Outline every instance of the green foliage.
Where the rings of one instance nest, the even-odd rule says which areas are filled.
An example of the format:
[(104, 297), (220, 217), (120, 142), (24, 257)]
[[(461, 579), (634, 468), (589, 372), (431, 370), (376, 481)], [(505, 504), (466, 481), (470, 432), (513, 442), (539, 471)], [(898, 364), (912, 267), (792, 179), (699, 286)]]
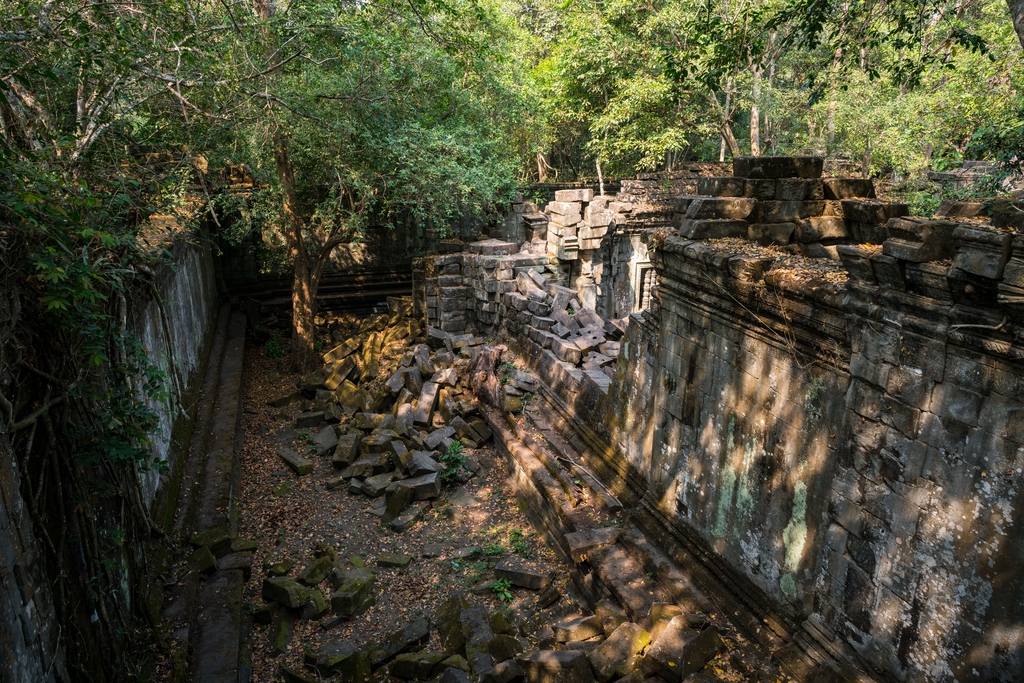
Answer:
[(533, 555), (533, 550), (530, 545), (526, 540), (524, 532), (519, 529), (512, 529), (509, 533), (509, 541), (512, 552), (524, 557), (529, 557)]
[(483, 553), (488, 556), (496, 557), (505, 555), (507, 551), (501, 544), (491, 543), (486, 543), (482, 549)]
[(265, 345), (265, 352), (268, 357), (272, 359), (282, 359), (285, 355), (285, 351), (279, 334), (273, 334)]
[(463, 453), (463, 447), (460, 441), (456, 440), (438, 457), (439, 462), (445, 467), (441, 474), (442, 481), (448, 484), (452, 484), (458, 480), (460, 472), (464, 471), (467, 458)]
[(512, 587), (512, 582), (507, 579), (498, 579), (492, 582), (491, 587), (492, 590), (500, 601), (506, 603), (511, 602), (513, 598)]

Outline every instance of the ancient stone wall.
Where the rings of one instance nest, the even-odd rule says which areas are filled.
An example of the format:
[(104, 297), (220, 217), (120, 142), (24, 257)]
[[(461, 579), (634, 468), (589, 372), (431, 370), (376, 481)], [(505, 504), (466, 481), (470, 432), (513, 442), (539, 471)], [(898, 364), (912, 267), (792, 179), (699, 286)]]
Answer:
[[(174, 261), (157, 272), (157, 290), (160, 300), (150, 297), (131, 314), (130, 332), (141, 340), (151, 362), (165, 373), (170, 399), (166, 402), (155, 402), (150, 407), (159, 416), (158, 430), (152, 435), (150, 449), (153, 461), (166, 460), (172, 472), (177, 464), (174, 459), (177, 454), (172, 439), (176, 424), (183, 414), (183, 399), (196, 384), (205, 358), (206, 343), (216, 317), (217, 294), (212, 257), (207, 247), (180, 241), (172, 247)], [(159, 470), (152, 469), (142, 473), (146, 503), (152, 503), (161, 482)]]
[[(495, 296), (495, 318), (481, 319), (512, 343), (558, 405), (573, 441), (594, 456), (596, 469), (614, 493), (703, 564), (723, 589), (792, 646), (888, 681), (1012, 681), (1024, 666), (1024, 423), (1024, 218), (1001, 204), (990, 219), (953, 210), (933, 219), (900, 216), (904, 208), (870, 200), (865, 186), (860, 199), (763, 201), (841, 202), (847, 232), (829, 246), (837, 258), (806, 258), (802, 244), (759, 244), (751, 235), (697, 239), (657, 232), (616, 235), (612, 257), (635, 268), (644, 256), (657, 273), (646, 306), (633, 306), (627, 325), (602, 327), (615, 340), (587, 352), (594, 321), (563, 318), (574, 291), (554, 285), (558, 260), (497, 276), (502, 264), (467, 255), (459, 257), (461, 284), (478, 299), (502, 282), (516, 282)], [(634, 285), (614, 293), (624, 304), (638, 295)], [(693, 216), (684, 220), (724, 221), (738, 218)], [(734, 184), (739, 175), (699, 182)]]

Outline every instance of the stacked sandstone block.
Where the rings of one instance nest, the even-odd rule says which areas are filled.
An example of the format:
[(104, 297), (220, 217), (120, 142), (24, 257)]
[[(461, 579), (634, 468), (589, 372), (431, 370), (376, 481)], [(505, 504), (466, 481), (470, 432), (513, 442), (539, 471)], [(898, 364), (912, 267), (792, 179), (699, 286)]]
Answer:
[(580, 251), (594, 250), (600, 248), (602, 239), (607, 233), (612, 222), (613, 211), (609, 209), (609, 204), (615, 201), (611, 196), (595, 196), (592, 189), (559, 190), (555, 194), (555, 201), (549, 203), (545, 210), (549, 217), (546, 234), (549, 254), (561, 260), (577, 260)]
[[(426, 308), (426, 318), (428, 326), (438, 328), (449, 333), (463, 333), (467, 326), (467, 310), (473, 310), (474, 300), (472, 288), (465, 285), (462, 274), (462, 254), (452, 253), (439, 256), (427, 257), (421, 261), (423, 274)], [(420, 268), (419, 263), (413, 269)]]
[(697, 183), (699, 196), (677, 198), (675, 220), (681, 236), (692, 239), (747, 238), (762, 244), (795, 245), (800, 252), (813, 257), (836, 257), (835, 245), (852, 241), (881, 243), (886, 237), (885, 225), (890, 218), (908, 214), (906, 204), (875, 201), (873, 182), (869, 179), (821, 178), (823, 159), (819, 157), (736, 157), (733, 166), (734, 176), (700, 178)]
[(473, 291), (476, 330), (481, 333), (491, 334), (503, 319), (502, 304), (503, 296), (517, 291), (519, 278), (530, 268), (543, 269), (549, 259), (548, 255), (528, 252), (519, 252), (517, 245), (496, 240), (487, 240), (467, 245), (468, 253), (463, 254), (463, 272), (466, 283), (472, 287)]

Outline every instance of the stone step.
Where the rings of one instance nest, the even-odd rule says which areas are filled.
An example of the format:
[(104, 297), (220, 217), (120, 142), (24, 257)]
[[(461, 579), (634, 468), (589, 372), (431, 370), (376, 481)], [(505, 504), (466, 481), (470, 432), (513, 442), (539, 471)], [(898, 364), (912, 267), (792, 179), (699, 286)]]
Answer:
[(647, 578), (642, 564), (638, 561), (620, 545), (613, 545), (593, 552), (590, 556), (590, 563), (597, 577), (605, 586), (634, 622), (644, 623), (648, 617), (653, 603), (662, 601), (662, 591), (653, 580)]

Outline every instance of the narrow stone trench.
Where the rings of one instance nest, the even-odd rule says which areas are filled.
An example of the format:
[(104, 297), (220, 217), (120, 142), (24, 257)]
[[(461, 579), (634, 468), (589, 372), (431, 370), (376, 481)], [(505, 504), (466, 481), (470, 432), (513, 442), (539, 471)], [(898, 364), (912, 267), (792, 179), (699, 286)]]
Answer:
[[(755, 648), (712, 602), (648, 543), (619, 503), (587, 469), (573, 465), (572, 447), (552, 432), (543, 400), (525, 391), (526, 407), (507, 420), (498, 409), (477, 403), (470, 378), (470, 362), (491, 340), (467, 338), (455, 349), (429, 349), (421, 336), (386, 342), (365, 357), (375, 374), (362, 371), (369, 396), (404, 366), (427, 360), (432, 372), (451, 371), (447, 396), (466, 420), (455, 419), (442, 405), (428, 425), (395, 424), (403, 393), (389, 413), (342, 411), (317, 384), (331, 387), (330, 377), (299, 378), (250, 339), (245, 357), (241, 420), (239, 537), (255, 544), (244, 593), (244, 613), (252, 616), (243, 637), (251, 654), (251, 681), (556, 681), (695, 682), (788, 681), (770, 655)], [(435, 459), (457, 435), (447, 424), (483, 419), (495, 433), (482, 444), (466, 438), (465, 467), (442, 486), (405, 508), (405, 515), (387, 526), (383, 518), (398, 483), (418, 472), (392, 460), (380, 468), (394, 473), (362, 479), (350, 466), (382, 434), (393, 440), (376, 451), (432, 446)], [(344, 346), (369, 321), (332, 316), (322, 328)], [(504, 346), (498, 349), (504, 382), (533, 382)], [(379, 320), (376, 331), (386, 339), (395, 326), (409, 323), (394, 313), (386, 325)], [(364, 451), (343, 456), (347, 434), (355, 434)]]

